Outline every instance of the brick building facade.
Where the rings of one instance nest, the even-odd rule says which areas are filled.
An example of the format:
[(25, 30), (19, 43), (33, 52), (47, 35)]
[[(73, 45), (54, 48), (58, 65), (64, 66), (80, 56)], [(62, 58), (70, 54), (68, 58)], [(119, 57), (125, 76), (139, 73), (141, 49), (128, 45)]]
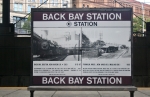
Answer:
[(143, 12), (144, 9), (144, 14), (145, 18), (150, 18), (150, 5), (147, 4), (143, 4), (143, 8), (144, 7), (142, 10), (142, 3), (135, 0), (73, 0), (73, 7), (80, 8), (113, 8), (117, 7), (121, 8), (126, 7), (132, 7), (133, 9), (133, 13), (138, 16), (142, 16)]

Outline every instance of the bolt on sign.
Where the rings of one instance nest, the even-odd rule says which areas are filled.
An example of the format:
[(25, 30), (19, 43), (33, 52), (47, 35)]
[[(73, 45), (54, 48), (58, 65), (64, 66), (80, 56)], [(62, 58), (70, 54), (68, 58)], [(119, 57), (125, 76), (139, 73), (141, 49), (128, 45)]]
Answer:
[(34, 85), (79, 85), (97, 85), (101, 86), (102, 85), (132, 85), (132, 35), (132, 9), (128, 8), (116, 8), (84, 9), (57, 9), (35, 8), (31, 12), (32, 23), (31, 21), (32, 28), (32, 61), (31, 84)]

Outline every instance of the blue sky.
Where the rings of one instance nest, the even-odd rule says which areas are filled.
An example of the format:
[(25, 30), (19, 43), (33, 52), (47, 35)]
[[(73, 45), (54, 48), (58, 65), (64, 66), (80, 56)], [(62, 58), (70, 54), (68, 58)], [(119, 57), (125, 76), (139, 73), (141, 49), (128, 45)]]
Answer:
[(136, 1), (143, 2), (145, 1), (145, 3), (150, 4), (150, 0), (136, 0)]

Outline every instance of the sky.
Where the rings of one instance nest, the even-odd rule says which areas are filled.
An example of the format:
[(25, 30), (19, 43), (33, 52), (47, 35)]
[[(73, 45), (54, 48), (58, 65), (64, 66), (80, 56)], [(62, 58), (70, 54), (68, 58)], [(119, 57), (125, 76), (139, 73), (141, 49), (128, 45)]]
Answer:
[(146, 2), (144, 3), (150, 4), (150, 0), (135, 0), (141, 2)]
[(95, 41), (100, 39), (107, 43), (109, 43), (121, 45), (123, 44), (127, 46), (130, 46), (131, 44), (129, 41), (130, 34), (131, 30), (130, 28), (82, 28), (83, 33), (90, 39), (90, 42), (95, 42)]

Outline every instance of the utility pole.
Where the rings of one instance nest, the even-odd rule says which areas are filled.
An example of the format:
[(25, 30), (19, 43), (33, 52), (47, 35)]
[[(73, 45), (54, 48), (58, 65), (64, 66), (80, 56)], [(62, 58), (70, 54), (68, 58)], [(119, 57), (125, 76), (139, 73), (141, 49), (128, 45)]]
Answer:
[(102, 41), (103, 35), (103, 33), (99, 33), (100, 37), (100, 41)]
[(78, 49), (78, 61), (80, 61), (80, 57), (79, 59), (80, 53), (80, 35), (79, 33), (79, 38)]
[(2, 23), (6, 26), (8, 26), (10, 23), (10, 0), (3, 0), (3, 2), (2, 0), (3, 4), (2, 7), (3, 5), (2, 11), (3, 9), (2, 14), (3, 12), (2, 16), (3, 14)]
[(142, 29), (143, 33), (143, 38), (144, 36), (144, 19), (145, 21), (144, 16), (144, 4), (145, 0), (144, 1), (142, 4), (142, 12), (143, 16), (142, 14), (143, 22), (143, 31)]

